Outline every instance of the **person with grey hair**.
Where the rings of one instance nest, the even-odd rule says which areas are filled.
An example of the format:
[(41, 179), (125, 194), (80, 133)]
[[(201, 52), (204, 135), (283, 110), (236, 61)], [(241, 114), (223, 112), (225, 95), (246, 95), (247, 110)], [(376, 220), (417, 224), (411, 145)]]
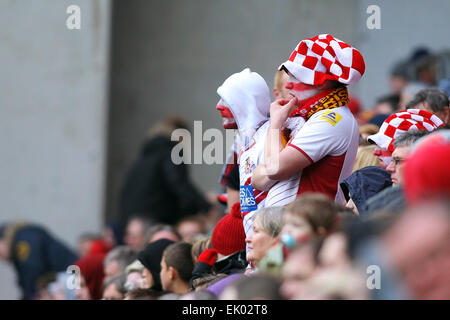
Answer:
[(104, 271), (106, 279), (110, 277), (118, 275), (124, 272), (126, 267), (137, 259), (137, 253), (132, 249), (126, 246), (119, 246), (110, 251), (106, 257), (104, 261)]
[(416, 141), (429, 133), (425, 130), (421, 130), (419, 131), (414, 131), (406, 132), (398, 137), (393, 143), (395, 149), (392, 154), (392, 160), (387, 167), (386, 170), (391, 173), (391, 178), (393, 185), (401, 185), (403, 182), (403, 164), (405, 160), (409, 157), (411, 145)]
[(125, 297), (126, 291), (125, 287), (126, 275), (123, 273), (109, 278), (104, 281), (102, 299), (105, 300), (123, 300)]
[(391, 175), (391, 180), (393, 184), (391, 187), (386, 188), (374, 196), (367, 200), (363, 207), (364, 215), (369, 216), (374, 212), (380, 210), (385, 210), (395, 212), (399, 212), (405, 208), (405, 200), (402, 186), (404, 177), (403, 176), (403, 168), (404, 162), (408, 159), (411, 149), (410, 151), (412, 145), (421, 138), (430, 133), (424, 129), (420, 131), (412, 131), (406, 132), (396, 138), (392, 145), (396, 148), (395, 149), (392, 154), (392, 159), (386, 169)]
[(429, 112), (434, 114), (442, 120), (448, 129), (450, 126), (450, 114), (449, 99), (448, 95), (444, 92), (436, 88), (429, 88), (419, 91), (414, 97), (406, 106), (406, 109), (422, 109)]
[(247, 259), (251, 264), (252, 266), (257, 267), (259, 263), (266, 255), (269, 250), (277, 245), (280, 240), (279, 236), (283, 226), (283, 221), (284, 207), (265, 207), (255, 212), (252, 225), (253, 231), (245, 240), (248, 245), (247, 255)]

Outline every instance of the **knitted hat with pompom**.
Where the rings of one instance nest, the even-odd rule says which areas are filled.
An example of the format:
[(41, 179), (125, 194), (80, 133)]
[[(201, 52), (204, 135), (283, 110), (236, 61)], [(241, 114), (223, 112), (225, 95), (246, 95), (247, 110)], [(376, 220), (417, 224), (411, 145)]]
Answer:
[(232, 208), (230, 213), (228, 214), (219, 221), (215, 227), (212, 234), (212, 239), (211, 239), (213, 248), (217, 250), (219, 254), (225, 255), (229, 255), (238, 251), (245, 250), (246, 246), (245, 239), (246, 237), (243, 226), (243, 219), (241, 214), (240, 205), (239, 203), (235, 203)]

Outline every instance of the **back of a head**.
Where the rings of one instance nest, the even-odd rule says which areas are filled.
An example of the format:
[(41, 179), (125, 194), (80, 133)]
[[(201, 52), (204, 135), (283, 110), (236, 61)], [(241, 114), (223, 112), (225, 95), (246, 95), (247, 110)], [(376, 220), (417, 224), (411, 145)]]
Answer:
[(323, 228), (327, 231), (331, 231), (335, 226), (338, 208), (328, 197), (323, 194), (317, 193), (304, 193), (293, 202), (286, 207), (286, 212), (293, 215), (297, 215), (305, 219), (312, 228), (315, 233), (319, 232), (319, 228)]
[(399, 77), (403, 78), (408, 81), (410, 78), (410, 73), (408, 70), (408, 62), (406, 61), (399, 61), (393, 65), (390, 71), (390, 76), (393, 77)]
[(448, 95), (444, 92), (436, 88), (428, 88), (418, 92), (410, 102), (406, 105), (406, 109), (424, 109), (433, 113), (440, 112), (449, 107), (449, 99)]
[(163, 258), (168, 268), (173, 267), (178, 273), (180, 279), (187, 283), (188, 283), (191, 278), (194, 267), (194, 261), (191, 253), (192, 245), (188, 243), (184, 242), (179, 242), (171, 245), (166, 248), (163, 254)]
[(192, 255), (195, 260), (197, 260), (200, 255), (204, 250), (212, 248), (211, 237), (205, 237), (207, 238), (200, 239), (193, 243), (192, 248)]
[(184, 129), (188, 130), (188, 126), (186, 122), (181, 117), (173, 115), (159, 121), (155, 124), (149, 129), (148, 134), (149, 137), (158, 136), (163, 136), (170, 137), (173, 131), (177, 129)]

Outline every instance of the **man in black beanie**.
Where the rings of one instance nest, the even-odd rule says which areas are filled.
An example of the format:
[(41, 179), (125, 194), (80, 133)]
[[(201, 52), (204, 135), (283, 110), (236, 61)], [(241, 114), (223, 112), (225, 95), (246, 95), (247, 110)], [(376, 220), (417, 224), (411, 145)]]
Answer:
[(170, 245), (176, 242), (166, 239), (161, 239), (148, 244), (138, 255), (138, 260), (145, 266), (144, 273), (146, 278), (148, 282), (150, 288), (158, 291), (162, 291), (161, 278), (160, 280), (161, 262), (164, 250)]

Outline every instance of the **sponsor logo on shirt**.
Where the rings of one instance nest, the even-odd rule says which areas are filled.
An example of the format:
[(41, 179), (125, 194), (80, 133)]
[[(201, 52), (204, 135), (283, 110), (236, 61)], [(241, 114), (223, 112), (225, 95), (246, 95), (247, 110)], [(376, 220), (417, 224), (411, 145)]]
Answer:
[(255, 170), (256, 166), (250, 159), (250, 157), (249, 157), (245, 160), (245, 164), (244, 171), (246, 175), (250, 174)]
[(257, 206), (252, 186), (250, 185), (241, 185), (240, 188), (240, 198), (241, 212), (252, 211), (256, 210)]
[(318, 119), (324, 120), (331, 124), (333, 126), (335, 126), (342, 118), (343, 117), (336, 112), (332, 110), (330, 110), (325, 112), (320, 116), (320, 118)]

